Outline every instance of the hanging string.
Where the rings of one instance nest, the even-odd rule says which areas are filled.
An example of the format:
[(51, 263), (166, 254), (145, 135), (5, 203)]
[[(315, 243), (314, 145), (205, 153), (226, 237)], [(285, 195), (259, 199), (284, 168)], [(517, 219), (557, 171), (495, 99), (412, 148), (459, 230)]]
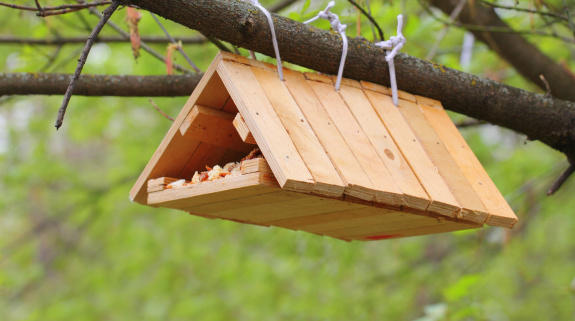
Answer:
[[(277, 67), (280, 80), (284, 80), (281, 60), (274, 27), (273, 20), (270, 14), (267, 9), (260, 5), (258, 0), (242, 0), (248, 2), (257, 7), (264, 13), (267, 19), (269, 24), (272, 37), (272, 40), (275, 53), (277, 62)], [(250, 54), (254, 60), (255, 58), (256, 60), (254, 51), (250, 51)]]
[(394, 58), (399, 52), (405, 44), (406, 40), (402, 33), (403, 25), (403, 19), (402, 15), (398, 15), (397, 20), (398, 18), (397, 36), (393, 37), (386, 41), (382, 41), (374, 44), (377, 46), (382, 48), (386, 50), (386, 54), (385, 58), (388, 63), (389, 67), (391, 88), (392, 90), (392, 99), (395, 106), (398, 106), (398, 98), (397, 87), (394, 64)]
[(335, 1), (330, 1), (328, 5), (325, 10), (319, 12), (317, 16), (303, 23), (307, 24), (321, 18), (329, 21), (332, 27), (335, 31), (339, 32), (342, 38), (343, 43), (342, 56), (340, 62), (335, 88), (336, 91), (339, 91), (340, 86), (344, 67), (348, 49), (348, 42), (345, 33), (347, 26), (339, 21), (339, 16), (329, 11), (335, 5)]

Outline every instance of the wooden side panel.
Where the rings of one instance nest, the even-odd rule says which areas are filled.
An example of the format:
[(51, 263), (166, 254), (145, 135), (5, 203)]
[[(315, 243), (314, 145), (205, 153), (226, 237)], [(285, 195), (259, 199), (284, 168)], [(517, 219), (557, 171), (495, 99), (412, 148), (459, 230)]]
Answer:
[(400, 99), (399, 102), (399, 109), (409, 124), (433, 162), (438, 169), (440, 174), (447, 183), (463, 208), (458, 214), (459, 217), (468, 220), (483, 223), (487, 219), (488, 215), (487, 211), (480, 199), (451, 155), (445, 147), (443, 142), (429, 123), (416, 103)]
[(361, 127), (357, 122), (341, 97), (334, 89), (333, 85), (310, 80), (308, 83), (313, 90), (316, 96), (322, 104), (330, 117), (366, 173), (377, 191), (375, 201), (386, 204), (393, 205), (403, 205), (403, 194), (399, 187), (395, 184), (391, 175), (383, 162), (380, 158)]
[(307, 82), (303, 74), (292, 70), (284, 69), (284, 76), (285, 84), (300, 108), (327, 154), (346, 186), (345, 193), (364, 200), (370, 201), (374, 200), (376, 192), (375, 187), (361, 166), (335, 125)]
[(393, 179), (403, 193), (404, 205), (414, 208), (424, 210), (429, 206), (430, 200), (420, 183), (403, 156), (362, 90), (360, 83), (345, 85), (353, 81), (348, 79), (340, 88), (340, 93), (355, 118), (362, 128), (381, 159), (389, 171)]
[(229, 91), (231, 96), (251, 131), (255, 139), (266, 158), (280, 185), (288, 190), (310, 193), (313, 188), (314, 182), (313, 178), (286, 131), (249, 66), (235, 62), (223, 60), (217, 68), (218, 72)]
[(229, 95), (216, 71), (217, 66), (222, 57), (218, 54), (206, 72), (184, 107), (141, 174), (130, 192), (130, 199), (141, 204), (147, 204), (147, 197), (146, 184), (149, 179), (161, 177), (177, 177), (182, 170), (191, 155), (190, 152), (196, 149), (200, 142), (193, 139), (181, 136), (179, 132), (179, 128), (194, 105), (198, 104), (203, 106), (221, 109), (229, 98)]
[(206, 166), (212, 167), (216, 165), (220, 164), (222, 159), (228, 150), (226, 148), (217, 146), (203, 142), (201, 142), (196, 149), (192, 152), (190, 152), (191, 156), (185, 164), (185, 166), (182, 170), (177, 177), (186, 179), (190, 181), (196, 170), (197, 171), (201, 172), (207, 170)]
[(326, 235), (342, 238), (346, 238), (369, 235), (376, 235), (387, 234), (391, 232), (416, 228), (423, 228), (430, 227), (453, 222), (423, 216), (411, 215), (408, 214), (403, 217), (396, 215), (387, 218), (386, 215), (378, 216), (373, 219), (372, 223), (361, 226), (345, 228), (337, 230), (327, 231), (323, 233)]
[[(278, 77), (273, 65), (273, 70), (261, 63), (251, 67), (252, 71), (266, 95), (296, 148), (314, 179), (315, 183), (312, 192), (316, 194), (331, 197), (339, 197), (343, 195), (344, 189), (344, 184), (303, 114), (282, 81)], [(251, 64), (258, 63), (257, 61), (251, 61)]]
[[(148, 194), (148, 204), (158, 206), (177, 209), (188, 209), (196, 206), (227, 201), (261, 194), (270, 193), (281, 191), (273, 176), (266, 174), (254, 173), (197, 184), (182, 188), (175, 188)], [(195, 197), (200, 195), (203, 197)]]
[(190, 112), (180, 127), (181, 134), (192, 139), (228, 149), (240, 151), (247, 154), (253, 149), (253, 145), (244, 143), (237, 132), (232, 122), (236, 115), (211, 108), (195, 105)]
[(394, 106), (390, 96), (377, 92), (369, 90), (363, 90), (380, 118), (386, 127), (423, 187), (432, 201), (428, 208), (428, 210), (444, 216), (455, 217), (460, 208), (459, 204), (443, 179), (439, 174), (437, 170), (410, 127), (403, 117), (398, 108)]
[(465, 176), (475, 191), (480, 197), (490, 215), (486, 220), (486, 224), (511, 228), (517, 222), (517, 217), (486, 172), (483, 167), (444, 110), (439, 102), (430, 102), (428, 98), (416, 97), (420, 104), (426, 118), (444, 143), (446, 147)]

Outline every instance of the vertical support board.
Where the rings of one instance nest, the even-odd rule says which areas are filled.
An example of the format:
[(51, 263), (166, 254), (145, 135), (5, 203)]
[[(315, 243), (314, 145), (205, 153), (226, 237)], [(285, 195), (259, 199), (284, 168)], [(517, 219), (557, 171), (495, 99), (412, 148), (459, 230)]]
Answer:
[[(229, 92), (242, 116), (248, 125), (255, 139), (266, 158), (280, 185), (287, 190), (309, 193), (313, 190), (314, 182), (313, 178), (286, 131), (249, 66), (235, 61), (223, 59), (217, 67), (217, 71)], [(226, 59), (239, 59), (239, 56), (225, 55)]]

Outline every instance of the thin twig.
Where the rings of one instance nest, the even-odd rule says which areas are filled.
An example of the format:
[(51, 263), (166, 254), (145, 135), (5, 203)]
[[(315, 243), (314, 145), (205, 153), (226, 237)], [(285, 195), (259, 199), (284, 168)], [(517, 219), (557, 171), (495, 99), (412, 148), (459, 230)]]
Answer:
[(563, 0), (564, 10), (566, 14), (569, 24), (569, 26), (573, 34), (575, 40), (575, 28), (574, 23), (567, 6), (565, 0)]
[(190, 65), (195, 71), (197, 73), (201, 72), (201, 71), (191, 60), (188, 55), (184, 52), (183, 48), (179, 44), (169, 33), (156, 16), (151, 11), (150, 13), (154, 19), (160, 27), (164, 32), (167, 37), (172, 44), (176, 44), (178, 50), (184, 57)]
[(51, 11), (55, 11), (69, 9), (78, 9), (76, 10), (85, 9), (91, 7), (99, 6), (104, 5), (108, 5), (112, 3), (112, 1), (95, 1), (90, 3), (80, 4), (69, 4), (52, 7), (41, 7), (38, 1), (39, 0), (35, 0), (36, 7), (27, 6), (23, 6), (1, 2), (0, 1), (0, 6), (4, 6), (9, 7), (15, 9), (30, 11), (38, 11), (38, 15), (41, 17), (43, 12)]
[(149, 100), (149, 101), (156, 110), (166, 118), (171, 121), (173, 122), (175, 121), (174, 118), (171, 117), (162, 111), (155, 103), (150, 97)]
[(546, 96), (549, 98), (553, 97), (552, 96), (551, 92), (551, 88), (550, 88), (549, 84), (543, 75), (541, 73), (540, 78), (544, 84), (546, 88)]
[(75, 85), (80, 76), (82, 70), (92, 46), (97, 36), (103, 28), (106, 23), (115, 11), (120, 5), (120, 1), (114, 1), (109, 7), (104, 10), (103, 16), (98, 23), (94, 29), (89, 37), (83, 50), (76, 69), (65, 94), (63, 102), (59, 110), (55, 126), (58, 130), (62, 125), (66, 110), (74, 90)]
[[(358, 10), (359, 10), (369, 19), (373, 26), (374, 26), (377, 28), (381, 41), (385, 40), (383, 31), (382, 30), (379, 25), (371, 15), (366, 11), (358, 4), (353, 0), (348, 0), (348, 2), (355, 6)], [(378, 40), (374, 39), (374, 43), (375, 42)]]
[[(146, 44), (143, 40), (140, 43), (140, 47), (149, 53), (156, 58), (164, 63), (166, 63), (164, 56), (159, 53)], [(110, 21), (107, 25), (114, 29), (118, 33), (126, 40), (130, 40), (130, 35), (120, 27), (114, 23)], [(178, 70), (185, 73), (191, 73), (191, 71), (177, 63), (173, 64), (174, 69)], [(89, 12), (101, 18), (103, 14), (93, 8), (89, 8)]]
[[(370, 23), (370, 28), (371, 28), (374, 41), (375, 42), (376, 42), (375, 39), (377, 39), (376, 33), (375, 31), (374, 24), (372, 23)], [(366, 8), (369, 15), (371, 16), (371, 13), (369, 0), (365, 0), (366, 2)], [(383, 41), (383, 39), (380, 40)]]
[(575, 171), (575, 164), (571, 163), (570, 163), (569, 167), (564, 171), (552, 185), (547, 192), (548, 196), (552, 195), (559, 190), (559, 189), (566, 181)]
[(231, 52), (231, 50), (224, 45), (221, 41), (213, 37), (212, 37), (200, 32), (203, 36), (211, 42), (222, 51)]
[(523, 8), (519, 8), (514, 6), (507, 6), (501, 5), (484, 0), (478, 0), (481, 2), (494, 8), (498, 8), (508, 10), (512, 10), (516, 11), (527, 12), (533, 14), (537, 14), (543, 16), (548, 16), (558, 18), (565, 21), (568, 19), (566, 17), (556, 13), (548, 12), (544, 12), (532, 9)]
[[(0, 36), (0, 43), (15, 44), (42, 45), (53, 45), (58, 46), (67, 44), (86, 43), (86, 37), (74, 37), (45, 39), (35, 38), (24, 38), (8, 36)], [(129, 39), (119, 36), (98, 36), (94, 42), (111, 43), (119, 43), (130, 42)], [(203, 37), (188, 37), (180, 38), (175, 38), (176, 42), (180, 42), (183, 44), (200, 44), (205, 43), (209, 40)], [(171, 43), (170, 39), (165, 37), (153, 36), (141, 36), (140, 40), (149, 43)]]
[(84, 9), (61, 9), (63, 10), (51, 11), (44, 11), (40, 13), (37, 13), (37, 16), (41, 17), (45, 17), (52, 16), (61, 15), (69, 13), (79, 11)]

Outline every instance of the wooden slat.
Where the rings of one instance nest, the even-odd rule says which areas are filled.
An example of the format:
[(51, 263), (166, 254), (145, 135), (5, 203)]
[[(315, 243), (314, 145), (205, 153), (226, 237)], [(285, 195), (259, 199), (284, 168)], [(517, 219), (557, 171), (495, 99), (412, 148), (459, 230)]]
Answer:
[(363, 90), (380, 118), (408, 163), (432, 201), (427, 210), (443, 215), (451, 217), (455, 217), (460, 208), (459, 204), (443, 179), (437, 171), (437, 169), (423, 148), (415, 135), (403, 117), (398, 108), (394, 106), (390, 96), (370, 90)]
[(433, 226), (427, 226), (403, 230), (389, 231), (382, 234), (373, 234), (352, 236), (345, 238), (350, 240), (373, 241), (387, 239), (392, 239), (416, 236), (426, 235), (450, 232), (462, 230), (481, 228), (483, 224), (473, 224), (445, 221), (444, 223)]
[(130, 192), (130, 200), (143, 204), (147, 204), (147, 192), (146, 184), (149, 179), (165, 176), (172, 177), (176, 177), (181, 172), (187, 161), (191, 156), (191, 152), (199, 145), (199, 141), (184, 137), (179, 132), (179, 127), (185, 119), (189, 112), (195, 104), (218, 109), (222, 108), (228, 99), (229, 95), (216, 71), (219, 62), (222, 58), (219, 53), (207, 70), (177, 118), (146, 166)]
[(165, 177), (160, 177), (162, 178), (150, 179), (148, 182), (148, 188), (153, 187), (160, 186), (164, 186), (176, 181), (180, 179), (175, 178)]
[(382, 161), (385, 165), (394, 181), (399, 187), (403, 193), (404, 205), (414, 208), (424, 210), (429, 206), (430, 200), (420, 183), (403, 156), (362, 90), (359, 82), (348, 79), (346, 83), (343, 82), (339, 92), (355, 118), (362, 128)]
[(234, 61), (224, 60), (218, 65), (217, 70), (244, 119), (273, 171), (280, 185), (288, 190), (310, 193), (313, 188), (314, 182), (313, 178), (286, 131), (249, 66), (235, 61), (244, 58), (226, 53), (225, 57)]
[(448, 185), (463, 209), (457, 215), (464, 219), (482, 223), (487, 219), (488, 215), (487, 210), (459, 167), (445, 146), (443, 142), (429, 123), (416, 103), (400, 99), (399, 102), (399, 109), (409, 124), (433, 162), (438, 169), (440, 174)]
[(364, 207), (362, 205), (352, 204), (336, 200), (307, 195), (303, 198), (284, 200), (275, 203), (259, 205), (240, 209), (231, 209), (224, 211), (212, 213), (215, 216), (232, 217), (237, 219), (283, 227), (285, 222), (285, 227), (293, 228), (288, 219), (333, 212), (343, 209), (351, 209)]
[[(274, 177), (266, 174), (255, 173), (233, 177), (226, 178), (180, 188), (174, 188), (154, 193), (148, 194), (148, 204), (163, 207), (179, 209), (187, 209), (195, 206), (226, 201), (260, 194), (276, 192), (280, 190), (278, 185)], [(200, 195), (203, 197), (195, 197)]]
[(369, 235), (376, 235), (387, 234), (391, 232), (416, 228), (424, 228), (429, 227), (431, 228), (441, 224), (452, 223), (451, 221), (447, 221), (440, 219), (436, 219), (428, 217), (412, 215), (409, 214), (403, 217), (398, 217), (398, 215), (392, 216), (388, 219), (385, 215), (376, 217), (374, 217), (372, 223), (361, 226), (345, 228), (323, 232), (324, 235), (346, 238)]
[(266, 95), (296, 148), (305, 163), (315, 182), (312, 192), (315, 194), (331, 197), (339, 197), (343, 195), (344, 189), (344, 184), (309, 124), (288, 90), (280, 79), (275, 71), (275, 66), (271, 69), (264, 64), (259, 63), (255, 60), (251, 60), (252, 66), (252, 71)]
[(376, 192), (374, 185), (368, 177), (335, 125), (307, 82), (304, 75), (300, 72), (284, 69), (284, 79), (285, 84), (292, 95), (328, 156), (335, 167), (346, 186), (344, 193), (365, 200), (370, 201), (374, 200)]
[(273, 173), (267, 162), (264, 158), (255, 158), (257, 159), (247, 160), (242, 162), (240, 166), (242, 175), (256, 172), (265, 173), (273, 175)]
[(480, 197), (490, 215), (487, 219), (486, 224), (511, 228), (517, 221), (517, 217), (486, 172), (481, 164), (445, 111), (442, 107), (440, 102), (423, 97), (415, 96), (424, 113), (425, 117), (434, 129), (441, 139), (459, 167), (475, 191)]
[[(378, 208), (368, 208), (370, 209), (361, 210), (353, 215), (348, 216), (348, 220), (339, 220), (335, 219), (321, 224), (307, 225), (300, 227), (300, 229), (311, 232), (321, 234), (332, 235), (340, 233), (345, 230), (358, 229), (363, 227), (379, 225), (383, 224), (391, 226), (399, 224), (404, 221), (420, 219), (421, 216)], [(377, 215), (367, 215), (370, 213), (377, 213)]]
[(328, 213), (306, 216), (284, 220), (271, 221), (270, 224), (280, 224), (284, 227), (289, 228), (296, 228), (304, 230), (309, 226), (323, 226), (327, 224), (343, 224), (347, 226), (349, 220), (380, 215), (385, 210), (371, 206), (364, 206), (362, 207), (358, 207), (346, 210), (340, 210)]
[(205, 204), (183, 209), (186, 211), (196, 214), (209, 215), (214, 217), (231, 218), (241, 218), (240, 216), (236, 216), (235, 213), (244, 209), (267, 204), (279, 203), (285, 201), (292, 201), (303, 198), (308, 197), (308, 195), (300, 193), (282, 190), (278, 190), (274, 192), (260, 194), (233, 199)]
[(312, 88), (316, 96), (322, 103), (330, 117), (366, 173), (377, 191), (375, 201), (386, 204), (395, 205), (403, 205), (403, 194), (400, 189), (395, 183), (384, 163), (380, 158), (361, 127), (357, 122), (341, 97), (334, 89), (334, 86), (326, 83), (308, 80), (308, 83)]
[(256, 142), (252, 134), (246, 124), (240, 113), (237, 113), (237, 114), (233, 121), (233, 124), (241, 138), (245, 143), (252, 144), (256, 144)]

